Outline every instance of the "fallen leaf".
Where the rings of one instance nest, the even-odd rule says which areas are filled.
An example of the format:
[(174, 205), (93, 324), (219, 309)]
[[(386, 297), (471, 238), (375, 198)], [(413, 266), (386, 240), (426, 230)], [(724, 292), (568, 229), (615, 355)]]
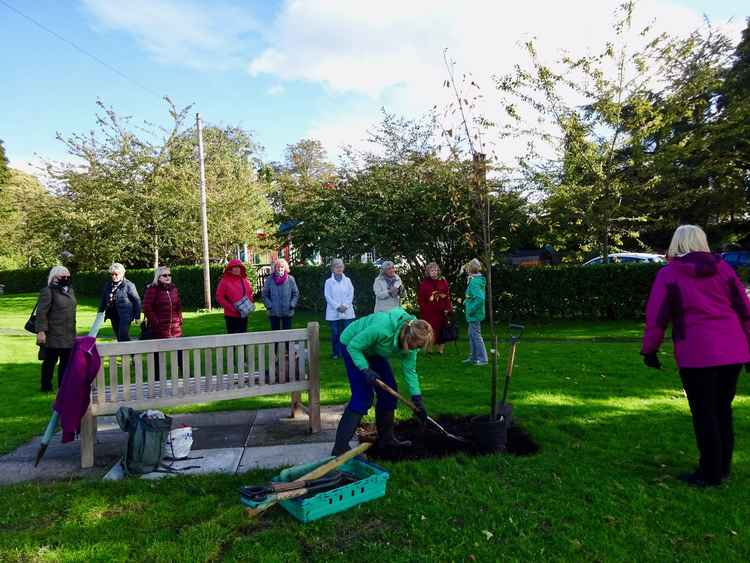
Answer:
[(422, 515), (421, 516), (421, 520), (423, 521), (427, 519), (426, 516)]
[(482, 533), (485, 534), (486, 538), (488, 541), (492, 538), (494, 534), (491, 532), (487, 530), (482, 530)]
[(734, 536), (736, 536), (739, 534), (734, 530), (730, 530), (730, 534)]

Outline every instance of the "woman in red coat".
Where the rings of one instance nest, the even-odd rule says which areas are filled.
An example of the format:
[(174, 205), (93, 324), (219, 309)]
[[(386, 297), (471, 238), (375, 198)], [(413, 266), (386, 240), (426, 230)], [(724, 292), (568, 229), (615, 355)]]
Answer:
[(233, 259), (226, 265), (224, 273), (216, 289), (216, 300), (223, 307), (226, 329), (229, 334), (247, 332), (248, 314), (253, 310), (253, 293), (252, 288), (247, 278), (247, 273), (245, 267), (239, 259)]
[[(156, 269), (154, 281), (147, 286), (143, 298), (143, 311), (147, 321), (148, 329), (150, 333), (149, 338), (158, 339), (181, 337), (183, 320), (182, 311), (178, 290), (172, 282), (170, 269), (164, 265)], [(156, 380), (160, 380), (161, 371), (158, 353), (154, 353), (155, 374)], [(178, 353), (178, 369), (182, 372), (182, 355)]]
[(444, 343), (441, 339), (441, 332), (445, 324), (448, 313), (452, 311), (452, 307), (449, 287), (447, 281), (439, 276), (439, 266), (433, 262), (426, 266), (426, 277), (420, 284), (417, 297), (420, 309), (420, 317), (425, 320), (432, 326), (435, 346), (438, 353), (443, 354)]
[(172, 282), (170, 268), (163, 266), (156, 269), (154, 281), (146, 289), (143, 299), (143, 309), (152, 338), (158, 339), (178, 337), (182, 336), (182, 325), (183, 321), (181, 304), (177, 288)]

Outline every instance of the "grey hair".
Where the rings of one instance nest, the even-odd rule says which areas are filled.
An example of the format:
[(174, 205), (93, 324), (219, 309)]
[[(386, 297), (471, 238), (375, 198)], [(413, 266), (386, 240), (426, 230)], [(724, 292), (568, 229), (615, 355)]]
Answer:
[(332, 260), (331, 265), (331, 270), (338, 266), (345, 266), (344, 262), (341, 258), (336, 258)]
[(167, 266), (161, 266), (155, 269), (154, 278), (152, 284), (154, 285), (158, 285), (160, 276), (166, 272), (168, 271), (171, 272), (171, 268)]
[(114, 262), (110, 265), (109, 270), (109, 274), (118, 272), (124, 274), (125, 272), (125, 267), (120, 263)]
[(389, 268), (395, 266), (394, 262), (388, 260), (383, 262), (380, 267), (381, 273), (383, 273)]
[(475, 274), (482, 271), (482, 264), (477, 258), (473, 258), (466, 266), (467, 272), (471, 274)]
[(66, 267), (62, 266), (55, 266), (50, 269), (48, 277), (48, 285), (51, 285), (55, 278), (62, 276), (70, 276), (70, 272)]
[(669, 257), (682, 256), (691, 252), (710, 252), (710, 250), (705, 233), (699, 226), (693, 225), (681, 225), (674, 232), (667, 254)]

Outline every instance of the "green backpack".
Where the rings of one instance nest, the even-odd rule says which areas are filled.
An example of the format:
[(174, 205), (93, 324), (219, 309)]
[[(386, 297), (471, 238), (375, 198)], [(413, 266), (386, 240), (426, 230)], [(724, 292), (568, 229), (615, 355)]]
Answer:
[(165, 438), (171, 429), (172, 421), (170, 417), (159, 418), (145, 416), (145, 413), (140, 413), (129, 407), (120, 407), (116, 414), (116, 419), (121, 429), (128, 432), (128, 439), (123, 453), (122, 464), (127, 474), (134, 475), (139, 475), (152, 472), (162, 467), (163, 447)]

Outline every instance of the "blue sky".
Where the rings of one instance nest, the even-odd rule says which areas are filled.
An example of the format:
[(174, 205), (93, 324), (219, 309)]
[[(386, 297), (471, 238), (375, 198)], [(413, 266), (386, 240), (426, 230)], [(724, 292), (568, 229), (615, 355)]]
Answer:
[[(66, 135), (93, 129), (97, 98), (121, 114), (159, 123), (168, 122), (167, 107), (158, 97), (167, 94), (181, 107), (192, 103), (208, 123), (240, 125), (254, 132), (268, 159), (281, 160), (285, 146), (307, 136), (320, 139), (334, 157), (343, 143), (360, 144), (382, 108), (413, 116), (447, 100), (439, 85), (444, 78), (442, 49), (447, 46), (460, 67), (489, 82), (489, 76), (507, 69), (519, 58), (518, 42), (534, 35), (552, 52), (561, 47), (579, 50), (599, 44), (611, 34), (611, 11), (618, 1), (578, 0), (554, 8), (552, 3), (531, 0), (513, 8), (496, 1), (463, 2), (407, 0), (370, 3), (339, 0), (304, 1), (94, 0), (1, 0), (0, 5), (0, 46), (2, 70), (0, 133), (12, 165), (23, 169), (37, 157), (65, 159), (64, 147), (55, 138), (56, 131)], [(750, 10), (742, 10), (739, 0), (642, 1), (641, 17), (673, 33), (684, 32), (700, 24), (703, 13), (736, 36)], [(6, 2), (128, 76), (128, 81), (6, 7)]]

